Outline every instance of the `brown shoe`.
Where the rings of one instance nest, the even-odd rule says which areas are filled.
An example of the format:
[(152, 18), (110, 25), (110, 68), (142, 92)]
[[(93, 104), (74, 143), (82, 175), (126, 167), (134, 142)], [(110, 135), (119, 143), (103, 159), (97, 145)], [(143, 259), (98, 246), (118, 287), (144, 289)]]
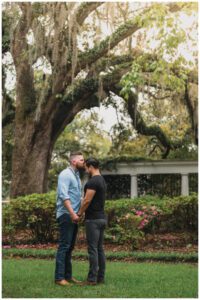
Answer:
[(55, 283), (56, 284), (63, 286), (67, 286), (66, 285), (70, 286), (71, 285), (67, 280), (63, 279), (64, 280), (56, 280)]
[(73, 277), (67, 281), (71, 282), (70, 283), (80, 284), (83, 282), (78, 280), (77, 279)]

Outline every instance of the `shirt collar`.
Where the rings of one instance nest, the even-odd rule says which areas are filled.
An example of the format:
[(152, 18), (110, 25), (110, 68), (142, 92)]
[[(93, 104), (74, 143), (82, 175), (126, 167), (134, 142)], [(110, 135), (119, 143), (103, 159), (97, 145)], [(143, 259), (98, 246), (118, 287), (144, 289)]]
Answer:
[(69, 168), (75, 175), (79, 175), (79, 171), (78, 170), (73, 168), (70, 166)]

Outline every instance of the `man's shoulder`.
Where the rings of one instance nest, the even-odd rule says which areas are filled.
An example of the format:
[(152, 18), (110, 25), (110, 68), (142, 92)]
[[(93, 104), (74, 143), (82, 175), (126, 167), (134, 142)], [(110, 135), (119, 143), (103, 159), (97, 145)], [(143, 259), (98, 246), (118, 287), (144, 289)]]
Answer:
[(88, 179), (88, 183), (97, 181), (95, 179), (95, 177), (92, 177)]
[(102, 182), (104, 179), (105, 178), (101, 175), (97, 175), (99, 176), (95, 176), (91, 178), (93, 181), (98, 182)]
[(100, 183), (102, 180), (101, 176), (93, 176), (95, 177), (91, 177), (88, 181), (87, 183), (89, 184), (87, 185), (91, 184), (95, 184), (95, 185)]
[(68, 168), (67, 168), (62, 171), (61, 172), (59, 175), (59, 178), (67, 177), (71, 177), (70, 169)]

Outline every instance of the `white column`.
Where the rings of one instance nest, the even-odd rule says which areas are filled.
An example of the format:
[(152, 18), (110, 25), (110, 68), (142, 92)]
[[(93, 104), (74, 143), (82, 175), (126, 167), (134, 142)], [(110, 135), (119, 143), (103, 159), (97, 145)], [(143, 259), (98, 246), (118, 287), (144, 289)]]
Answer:
[(137, 181), (137, 175), (131, 175), (131, 198), (139, 197), (138, 196)]
[(181, 176), (181, 195), (187, 196), (188, 194), (189, 196), (189, 183), (188, 174), (184, 173), (182, 173)]

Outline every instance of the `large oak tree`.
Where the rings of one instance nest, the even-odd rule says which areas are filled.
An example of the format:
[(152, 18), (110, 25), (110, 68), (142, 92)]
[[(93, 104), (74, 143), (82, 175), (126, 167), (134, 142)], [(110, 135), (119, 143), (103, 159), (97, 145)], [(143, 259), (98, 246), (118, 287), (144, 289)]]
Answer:
[[(122, 96), (124, 91), (122, 77), (133, 69), (133, 62), (143, 54), (141, 47), (132, 48), (132, 37), (159, 17), (155, 14), (155, 5), (151, 4), (139, 6), (133, 11), (116, 3), (118, 7), (118, 16), (112, 16), (112, 23), (108, 12), (109, 4), (111, 14), (113, 4), (98, 2), (68, 3), (60, 2), (42, 3), (21, 2), (10, 4), (7, 10), (15, 9), (17, 16), (10, 29), (11, 33), (9, 42), (4, 45), (10, 49), (16, 70), (16, 98), (14, 118), (15, 125), (14, 142), (14, 147), (12, 159), (12, 182), (11, 193), (13, 197), (26, 194), (47, 192), (47, 176), (54, 144), (63, 130), (73, 119), (79, 111), (99, 105), (99, 101), (109, 95), (111, 91)], [(126, 91), (127, 108), (133, 121), (133, 126), (142, 134), (156, 135), (166, 147), (167, 152), (172, 145), (160, 129), (147, 126), (143, 121), (140, 113), (137, 109), (137, 95), (130, 89)], [(184, 99), (190, 116), (195, 138), (197, 137), (197, 128), (196, 107), (197, 97), (192, 91), (196, 90), (198, 80), (196, 72), (187, 72), (184, 88)], [(96, 34), (91, 36), (93, 40), (89, 40), (90, 28), (87, 24), (92, 24), (91, 15), (106, 22), (114, 24), (112, 30), (103, 39), (96, 26)], [(141, 70), (143, 77), (143, 85), (154, 87), (159, 90), (162, 83), (152, 76), (153, 69), (144, 66)], [(161, 19), (182, 9), (185, 4), (171, 4), (161, 4)], [(40, 61), (45, 62), (50, 70), (47, 74), (43, 73), (38, 75), (34, 66)], [(179, 77), (179, 70), (171, 68), (173, 75)], [(161, 60), (151, 53), (148, 60)], [(170, 91), (171, 87), (166, 84), (164, 89)], [(137, 93), (139, 85), (135, 84)]]

